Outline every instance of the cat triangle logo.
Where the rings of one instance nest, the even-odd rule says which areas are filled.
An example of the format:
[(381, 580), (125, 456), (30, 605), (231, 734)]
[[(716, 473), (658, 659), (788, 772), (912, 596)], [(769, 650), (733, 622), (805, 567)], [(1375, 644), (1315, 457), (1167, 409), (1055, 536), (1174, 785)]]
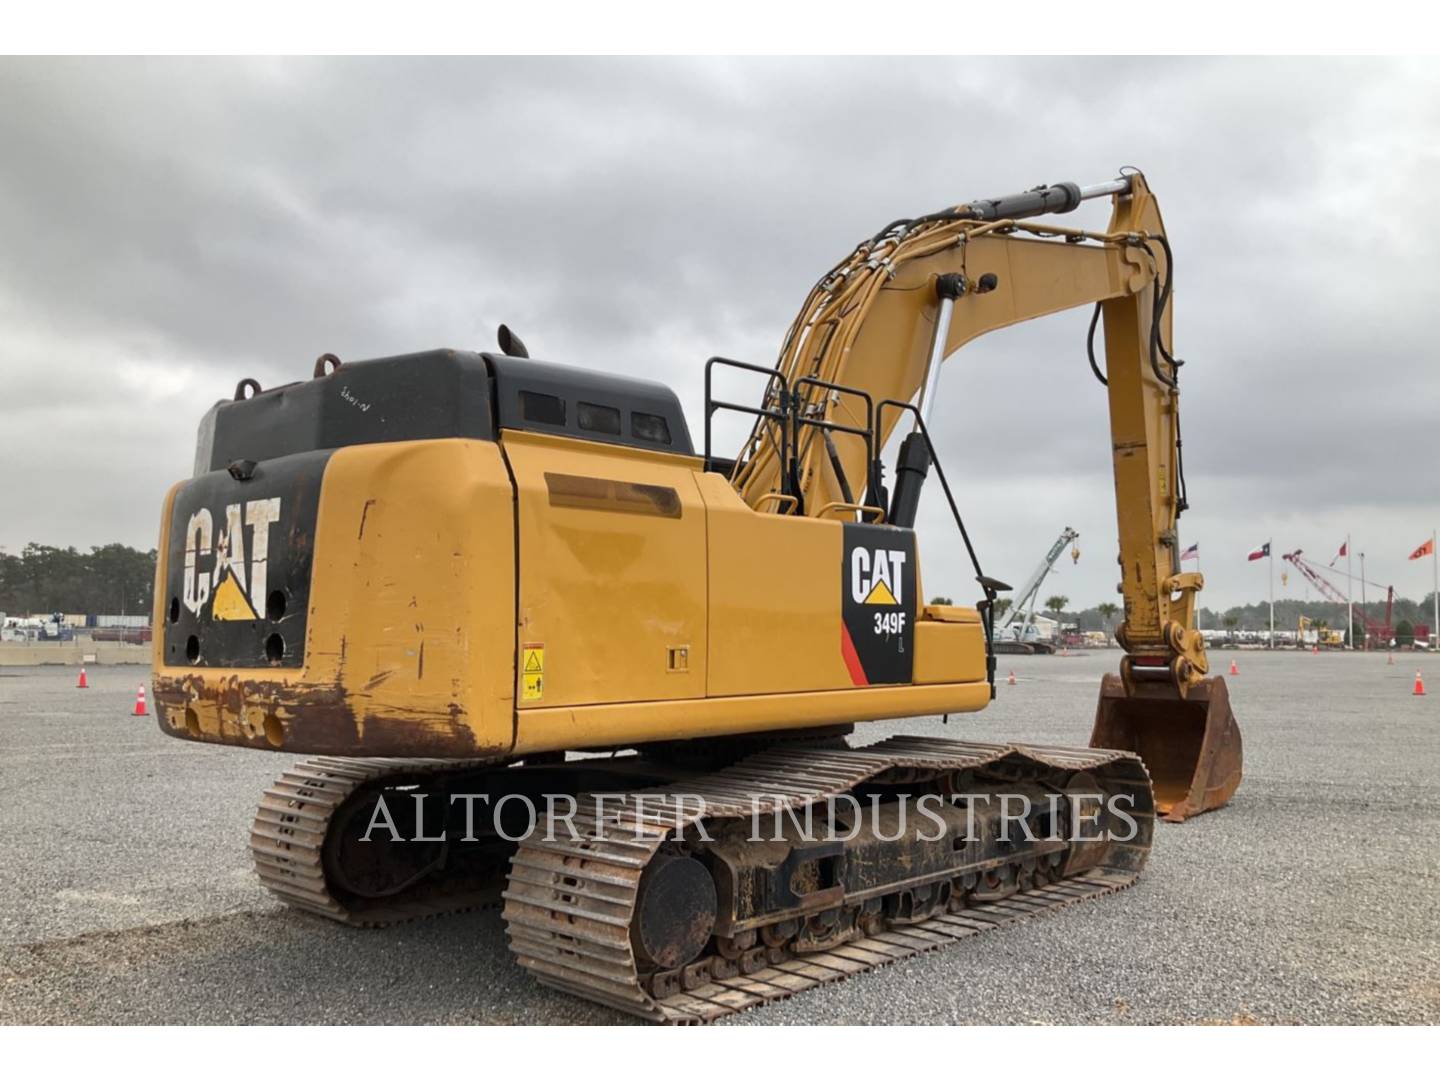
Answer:
[(867, 605), (898, 606), (898, 602), (887, 584), (883, 581), (877, 581), (863, 602)]
[(257, 616), (233, 574), (227, 575), (215, 592), (212, 604), (212, 618), (217, 620), (236, 621), (256, 620)]

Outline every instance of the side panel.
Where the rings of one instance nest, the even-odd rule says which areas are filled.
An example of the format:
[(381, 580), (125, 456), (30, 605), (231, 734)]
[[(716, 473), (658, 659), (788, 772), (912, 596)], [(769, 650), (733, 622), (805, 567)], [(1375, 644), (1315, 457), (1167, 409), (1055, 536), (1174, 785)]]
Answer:
[(755, 513), (722, 475), (711, 473), (697, 477), (707, 505), (709, 525), (710, 647), (708, 693), (712, 697), (849, 689), (854, 685), (842, 652), (841, 598), (844, 585), (844, 525), (838, 521)]
[(977, 683), (986, 686), (986, 657), (984, 631), (976, 612), (973, 621), (959, 622), (943, 622), (922, 618), (916, 625), (913, 679), (916, 684)]
[(514, 644), (522, 658), (516, 701), (520, 709), (697, 698), (705, 694), (707, 642), (705, 509), (696, 487), (695, 459), (506, 430), (501, 443), (514, 475), (518, 502), (520, 582), (518, 637)]
[(522, 754), (564, 749), (596, 748), (642, 742), (760, 732), (931, 715), (979, 711), (989, 703), (989, 685), (982, 681), (956, 684), (869, 687), (829, 691), (751, 695), (688, 701), (629, 703), (583, 707), (528, 710), (521, 715), (515, 753)]
[[(314, 545), (303, 643), (287, 641), (283, 661), (257, 668), (204, 665), (171, 658), (157, 640), (156, 701), (161, 729), (175, 736), (299, 752), (388, 756), (496, 756), (508, 753), (514, 738), (514, 529), (512, 485), (495, 442), (448, 439), (348, 447), (334, 452), (324, 464), (313, 538), (277, 526), (271, 541)], [(172, 601), (164, 584), (176, 578), (167, 564), (176, 545), (162, 534), (156, 618), (166, 618)], [(202, 606), (197, 622), (202, 641), (214, 611)], [(236, 492), (215, 491), (225, 505), (241, 496), (246, 485), (236, 481)], [(185, 489), (181, 485), (167, 501), (167, 522)], [(213, 563), (213, 552), (196, 551), (201, 567)]]

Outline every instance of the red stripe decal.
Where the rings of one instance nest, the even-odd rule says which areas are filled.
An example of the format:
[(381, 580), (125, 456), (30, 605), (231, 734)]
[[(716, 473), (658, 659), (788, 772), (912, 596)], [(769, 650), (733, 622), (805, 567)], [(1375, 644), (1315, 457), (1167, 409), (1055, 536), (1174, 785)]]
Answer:
[(856, 650), (847, 625), (842, 620), (841, 627), (841, 652), (854, 686), (866, 686), (870, 685), (862, 664)]

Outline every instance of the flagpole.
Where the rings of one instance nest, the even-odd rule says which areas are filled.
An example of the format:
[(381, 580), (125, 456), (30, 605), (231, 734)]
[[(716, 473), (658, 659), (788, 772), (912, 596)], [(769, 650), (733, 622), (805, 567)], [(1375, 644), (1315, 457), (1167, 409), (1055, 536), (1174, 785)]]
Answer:
[(1440, 545), (1436, 544), (1437, 534), (1436, 530), (1432, 529), (1432, 570), (1434, 586), (1433, 600), (1434, 604), (1434, 619), (1430, 632), (1430, 646), (1433, 651), (1436, 647), (1436, 639), (1437, 631), (1440, 631)]
[(1270, 623), (1269, 640), (1269, 648), (1274, 649), (1274, 610), (1273, 587), (1273, 538), (1267, 542), (1266, 550), (1267, 554), (1267, 561), (1269, 569), (1269, 619)]
[(1348, 532), (1345, 546), (1347, 561), (1347, 639), (1350, 649), (1354, 649), (1353, 634), (1353, 583), (1351, 549), (1351, 538)]
[[(1366, 589), (1365, 552), (1360, 552), (1361, 572), (1362, 600), (1362, 618), (1365, 615), (1364, 610), (1366, 603)], [(1364, 650), (1368, 652), (1368, 628), (1364, 636)], [(1385, 646), (1388, 648), (1388, 641)]]

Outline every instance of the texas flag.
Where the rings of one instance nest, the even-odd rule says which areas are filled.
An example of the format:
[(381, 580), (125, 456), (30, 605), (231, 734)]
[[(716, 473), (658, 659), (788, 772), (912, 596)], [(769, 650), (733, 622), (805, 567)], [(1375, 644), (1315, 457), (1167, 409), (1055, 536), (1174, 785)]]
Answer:
[(1183, 551), (1180, 557), (1181, 562), (1192, 559), (1198, 559), (1198, 543), (1192, 545)]
[(1247, 556), (1248, 561), (1253, 561), (1270, 556), (1270, 542), (1267, 542), (1260, 547), (1251, 551)]
[(1346, 557), (1348, 549), (1348, 538), (1347, 541), (1342, 543), (1335, 557), (1331, 561), (1329, 565), (1330, 567), (1334, 567), (1335, 563), (1341, 558)]
[(1434, 539), (1428, 540), (1408, 556), (1409, 560), (1413, 560), (1428, 556), (1433, 554), (1435, 550)]

